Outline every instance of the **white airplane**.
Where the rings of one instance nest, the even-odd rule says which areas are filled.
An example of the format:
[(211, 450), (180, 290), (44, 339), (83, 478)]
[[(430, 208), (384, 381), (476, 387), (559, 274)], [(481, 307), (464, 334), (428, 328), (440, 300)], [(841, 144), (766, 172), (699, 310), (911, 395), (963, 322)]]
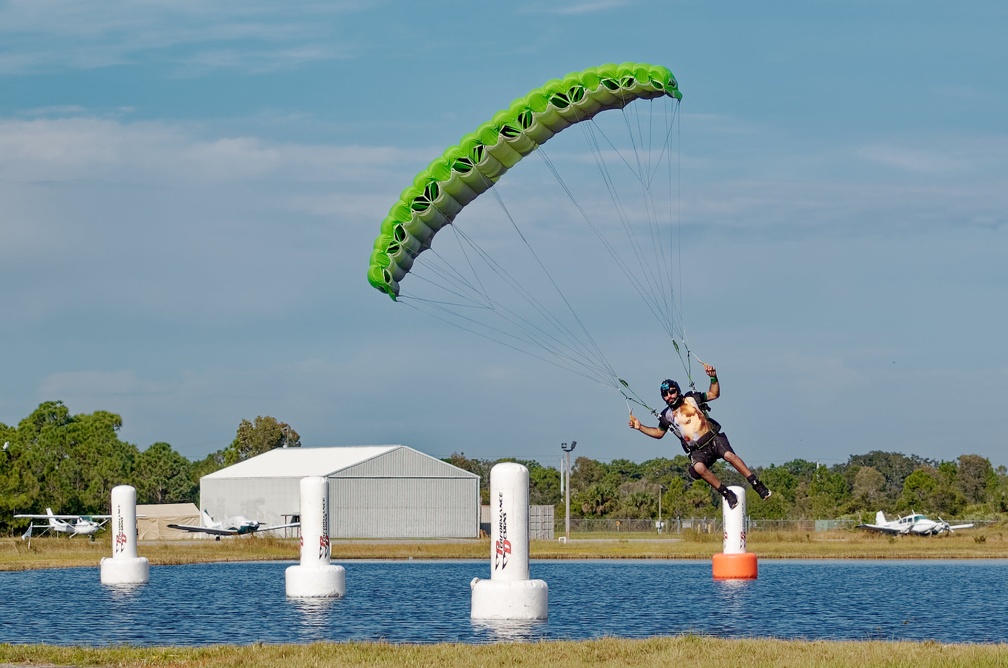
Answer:
[(928, 518), (923, 514), (915, 513), (893, 520), (887, 520), (883, 512), (879, 510), (876, 516), (875, 524), (861, 524), (856, 527), (885, 533), (893, 535), (940, 535), (947, 532), (951, 533), (959, 529), (973, 528), (973, 523), (957, 525), (951, 525), (946, 521), (940, 518), (936, 521)]
[(236, 516), (225, 521), (215, 521), (204, 508), (201, 514), (202, 524), (198, 526), (192, 525), (170, 524), (166, 525), (170, 528), (192, 532), (200, 532), (215, 535), (217, 540), (222, 536), (229, 536), (253, 534), (259, 532), (300, 526), (300, 522), (296, 522), (273, 526), (262, 526), (260, 522), (243, 516)]
[(45, 515), (31, 514), (15, 514), (14, 518), (41, 519), (49, 520), (46, 524), (35, 525), (33, 521), (22, 536), (22, 540), (30, 539), (35, 529), (41, 529), (41, 532), (50, 531), (57, 533), (68, 534), (71, 538), (78, 535), (84, 535), (92, 537), (109, 521), (111, 515), (55, 515), (51, 509), (47, 507)]

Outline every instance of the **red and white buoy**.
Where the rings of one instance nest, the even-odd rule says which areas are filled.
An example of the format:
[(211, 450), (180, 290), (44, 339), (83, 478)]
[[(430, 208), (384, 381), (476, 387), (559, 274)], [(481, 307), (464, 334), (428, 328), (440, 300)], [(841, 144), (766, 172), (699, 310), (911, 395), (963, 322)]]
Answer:
[(515, 463), (500, 463), (493, 467), (490, 474), (490, 515), (491, 529), (490, 556), (491, 576), (489, 580), (474, 578), (471, 582), (472, 597), (471, 619), (528, 620), (546, 619), (548, 614), (548, 586), (543, 580), (530, 580), (529, 561), (529, 472), (525, 466)]
[(737, 486), (729, 486), (730, 490), (735, 493), (738, 503), (734, 509), (730, 508), (727, 501), (722, 498), (723, 521), (724, 531), (723, 552), (713, 556), (713, 578), (717, 580), (740, 579), (757, 579), (758, 567), (756, 554), (746, 553), (745, 514), (746, 505), (744, 488)]
[(125, 584), (140, 584), (149, 582), (149, 562), (147, 558), (137, 556), (136, 489), (128, 485), (120, 485), (111, 489), (111, 509), (112, 557), (102, 557), (100, 564), (100, 575), (101, 583), (110, 585)]
[(342, 566), (331, 564), (331, 556), (329, 522), (329, 494), (328, 481), (321, 477), (307, 477), (300, 480), (300, 524), (301, 532), (300, 563), (285, 569), (286, 595), (293, 598), (339, 598), (345, 595), (345, 570)]

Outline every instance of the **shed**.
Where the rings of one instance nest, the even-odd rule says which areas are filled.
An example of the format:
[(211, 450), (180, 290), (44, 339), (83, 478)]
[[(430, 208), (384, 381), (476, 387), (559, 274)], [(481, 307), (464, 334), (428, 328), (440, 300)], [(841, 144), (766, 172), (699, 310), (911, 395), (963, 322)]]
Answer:
[(138, 536), (138, 540), (169, 540), (186, 539), (200, 536), (200, 534), (194, 534), (167, 527), (169, 523), (196, 525), (200, 524), (200, 510), (192, 503), (178, 503), (174, 504), (145, 504), (136, 506)]
[(480, 515), (479, 500), (479, 476), (403, 445), (370, 446), (278, 448), (202, 477), (200, 481), (201, 505), (216, 521), (241, 515), (268, 525), (287, 523), (299, 514), (300, 479), (310, 476), (327, 478), (329, 491), (330, 538), (468, 538), (478, 536)]

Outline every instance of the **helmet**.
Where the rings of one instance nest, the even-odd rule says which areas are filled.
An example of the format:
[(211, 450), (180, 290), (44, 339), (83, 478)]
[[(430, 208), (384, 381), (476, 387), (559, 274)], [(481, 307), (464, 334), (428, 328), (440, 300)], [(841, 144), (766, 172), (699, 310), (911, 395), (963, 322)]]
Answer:
[(674, 389), (678, 395), (681, 395), (681, 389), (679, 385), (676, 381), (669, 379), (665, 379), (662, 383), (660, 387), (660, 392), (663, 396), (668, 390)]

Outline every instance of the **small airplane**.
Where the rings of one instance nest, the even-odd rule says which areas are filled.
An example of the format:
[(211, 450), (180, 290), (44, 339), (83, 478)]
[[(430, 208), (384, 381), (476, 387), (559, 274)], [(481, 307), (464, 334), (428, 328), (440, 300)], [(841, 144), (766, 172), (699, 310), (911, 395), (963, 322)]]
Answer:
[(913, 512), (909, 515), (893, 520), (887, 520), (883, 512), (879, 510), (876, 516), (875, 524), (859, 524), (856, 528), (872, 530), (894, 535), (940, 535), (946, 533), (951, 533), (959, 529), (973, 528), (973, 524), (950, 525), (947, 521), (940, 518), (936, 521), (928, 518), (925, 515)]
[(111, 515), (55, 515), (51, 508), (46, 508), (46, 515), (32, 514), (15, 514), (14, 518), (41, 519), (49, 520), (47, 524), (35, 525), (33, 521), (22, 536), (22, 540), (31, 539), (34, 529), (41, 529), (42, 533), (49, 531), (66, 534), (71, 538), (78, 535), (89, 536), (93, 540), (96, 533), (111, 519)]
[(225, 522), (213, 520), (209, 513), (204, 509), (201, 514), (202, 524), (198, 526), (192, 525), (170, 524), (166, 525), (170, 528), (191, 532), (200, 532), (216, 536), (217, 541), (222, 536), (246, 535), (264, 531), (269, 531), (300, 526), (300, 522), (271, 526), (262, 526), (260, 522), (243, 516), (237, 516), (230, 518)]

